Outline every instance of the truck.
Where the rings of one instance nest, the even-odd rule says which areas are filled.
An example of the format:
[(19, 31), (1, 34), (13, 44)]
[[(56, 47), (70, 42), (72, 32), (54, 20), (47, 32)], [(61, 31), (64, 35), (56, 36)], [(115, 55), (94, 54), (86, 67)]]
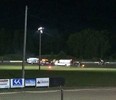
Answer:
[(56, 66), (71, 66), (72, 64), (72, 59), (59, 59), (61, 60), (56, 60), (54, 64)]

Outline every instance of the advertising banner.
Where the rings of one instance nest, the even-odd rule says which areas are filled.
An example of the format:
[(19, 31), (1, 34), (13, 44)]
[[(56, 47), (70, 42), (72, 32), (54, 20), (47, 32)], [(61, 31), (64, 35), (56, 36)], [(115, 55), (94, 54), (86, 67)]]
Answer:
[(36, 78), (36, 87), (49, 87), (49, 78)]
[(25, 79), (25, 86), (35, 86), (36, 84), (36, 79)]
[(11, 88), (23, 88), (24, 86), (24, 79), (22, 78), (13, 78), (15, 79), (11, 79)]
[(10, 83), (9, 79), (0, 79), (0, 88), (10, 88)]

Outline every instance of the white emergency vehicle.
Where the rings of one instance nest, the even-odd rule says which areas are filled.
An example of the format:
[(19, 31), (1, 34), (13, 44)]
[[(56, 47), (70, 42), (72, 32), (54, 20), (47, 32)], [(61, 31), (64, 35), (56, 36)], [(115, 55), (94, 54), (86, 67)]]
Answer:
[(72, 62), (72, 59), (59, 59), (61, 60), (56, 60), (54, 64), (56, 66), (71, 66)]
[(38, 63), (39, 61), (39, 59), (37, 58), (28, 58), (27, 61), (27, 63), (32, 64)]

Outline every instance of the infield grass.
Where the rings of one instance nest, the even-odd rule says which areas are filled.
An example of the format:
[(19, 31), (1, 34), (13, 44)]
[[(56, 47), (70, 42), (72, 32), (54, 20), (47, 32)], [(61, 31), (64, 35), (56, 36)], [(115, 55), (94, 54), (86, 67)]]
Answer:
[[(41, 66), (41, 68), (40, 66), (41, 70), (50, 70), (63, 71), (102, 71), (100, 72), (105, 71), (109, 71), (107, 72), (112, 71), (116, 72), (116, 68), (83, 68), (71, 67), (57, 66), (51, 66), (51, 68), (48, 67), (50, 66)], [(19, 66), (13, 65), (0, 65), (0, 70), (22, 70), (22, 66), (18, 65)], [(39, 70), (39, 66), (35, 66), (31, 65), (32, 66), (25, 66), (25, 70)]]
[[(72, 67), (52, 66), (52, 68), (48, 68), (48, 66), (41, 66), (41, 70), (39, 71), (38, 69), (40, 68), (37, 66), (32, 65), (34, 66), (25, 66), (25, 78), (31, 78), (48, 77), (61, 77), (65, 78), (65, 86), (68, 87), (83, 87), (88, 86), (86, 87), (90, 86), (94, 87), (98, 86), (102, 87), (105, 86), (109, 87), (108, 86), (112, 87), (110, 86), (116, 86), (116, 69), (114, 68), (82, 68)], [(0, 78), (21, 78), (22, 76), (22, 66), (8, 65), (0, 65)]]

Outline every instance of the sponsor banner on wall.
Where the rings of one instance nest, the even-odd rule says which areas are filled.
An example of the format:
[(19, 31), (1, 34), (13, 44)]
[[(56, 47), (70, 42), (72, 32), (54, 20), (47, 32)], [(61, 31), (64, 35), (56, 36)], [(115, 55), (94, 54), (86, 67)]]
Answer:
[(25, 86), (35, 86), (36, 84), (36, 79), (25, 79)]
[(49, 78), (36, 78), (36, 87), (49, 87)]
[(10, 88), (10, 83), (9, 79), (0, 79), (0, 88)]
[(22, 78), (13, 78), (15, 79), (11, 79), (11, 88), (23, 88), (24, 86), (24, 79)]

